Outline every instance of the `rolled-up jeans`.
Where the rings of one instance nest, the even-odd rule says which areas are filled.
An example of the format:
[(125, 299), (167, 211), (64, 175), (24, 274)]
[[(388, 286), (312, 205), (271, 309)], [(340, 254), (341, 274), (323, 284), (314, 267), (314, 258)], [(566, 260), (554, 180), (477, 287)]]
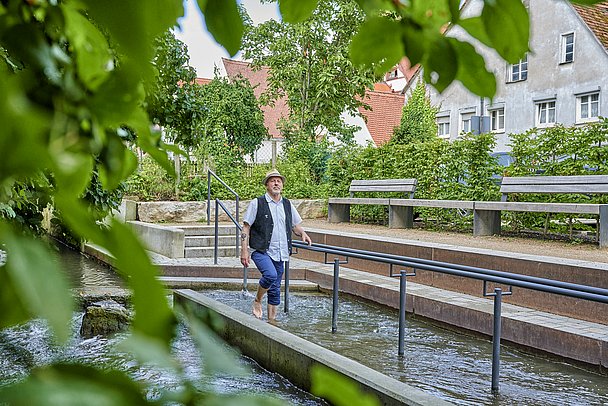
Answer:
[(251, 256), (251, 258), (262, 275), (259, 281), (259, 285), (264, 289), (268, 289), (267, 294), (268, 305), (280, 305), (280, 292), (281, 282), (284, 270), (284, 261), (275, 261), (266, 253), (258, 251), (254, 251)]

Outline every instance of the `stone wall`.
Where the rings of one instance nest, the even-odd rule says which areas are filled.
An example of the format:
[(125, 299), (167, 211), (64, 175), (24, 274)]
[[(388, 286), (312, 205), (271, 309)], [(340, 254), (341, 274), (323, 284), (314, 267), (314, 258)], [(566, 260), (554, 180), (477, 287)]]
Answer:
[[(144, 222), (156, 223), (160, 222), (171, 223), (207, 222), (207, 201), (200, 202), (196, 201), (187, 202), (167, 201), (160, 202), (137, 202), (137, 220)], [(326, 200), (322, 199), (309, 200), (299, 199), (291, 200), (303, 219), (322, 218), (326, 216), (327, 204)], [(243, 218), (245, 212), (250, 201), (239, 201), (239, 220)], [(235, 201), (222, 201), (230, 213), (234, 216), (235, 210)], [(219, 220), (223, 222), (230, 220), (224, 212), (219, 206)], [(215, 201), (211, 201), (211, 221), (213, 221), (215, 214)]]

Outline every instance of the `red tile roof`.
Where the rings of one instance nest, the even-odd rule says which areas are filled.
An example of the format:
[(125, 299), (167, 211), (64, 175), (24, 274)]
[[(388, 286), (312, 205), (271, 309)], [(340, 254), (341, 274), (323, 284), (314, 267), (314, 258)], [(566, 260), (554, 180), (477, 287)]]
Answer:
[(195, 78), (194, 83), (200, 85), (204, 85), (209, 84), (212, 80), (213, 79), (205, 78)]
[[(222, 59), (228, 77), (233, 79), (240, 76), (249, 81), (249, 82), (254, 89), (254, 93), (257, 98), (268, 88), (267, 78), (269, 69), (267, 67), (263, 67), (258, 70), (254, 70), (248, 62), (239, 61), (223, 58)], [(283, 117), (287, 118), (289, 115), (289, 110), (285, 98), (281, 98), (275, 101), (274, 106), (260, 106), (264, 116), (264, 124), (271, 136), (275, 138), (280, 138), (281, 134), (277, 126), (279, 120)]]
[[(404, 102), (404, 95), (399, 93), (393, 93), (390, 87), (384, 83), (375, 84), (375, 91), (368, 90), (364, 100), (373, 110), (366, 110), (360, 106), (359, 111), (364, 117), (367, 123), (367, 127), (376, 145), (380, 145), (391, 139), (394, 126), (399, 126)], [(250, 63), (223, 58), (223, 63), (229, 78), (235, 78), (239, 75), (248, 80), (254, 88), (254, 94), (258, 97), (268, 88), (267, 78), (269, 69), (265, 67), (254, 71)], [(284, 97), (275, 102), (275, 107), (265, 106), (261, 107), (265, 117), (265, 125), (272, 137), (280, 137), (280, 132), (277, 128), (277, 123), (281, 117), (288, 117), (289, 110)]]
[(405, 96), (400, 93), (372, 91), (368, 90), (363, 101), (370, 106), (372, 110), (367, 110), (360, 106), (359, 111), (364, 117), (366, 121), (368, 130), (372, 138), (376, 145), (381, 145), (389, 141), (392, 136), (394, 128), (399, 127), (404, 104)]
[(605, 48), (608, 52), (608, 1), (598, 3), (592, 6), (586, 6), (572, 3), (572, 5), (581, 17)]

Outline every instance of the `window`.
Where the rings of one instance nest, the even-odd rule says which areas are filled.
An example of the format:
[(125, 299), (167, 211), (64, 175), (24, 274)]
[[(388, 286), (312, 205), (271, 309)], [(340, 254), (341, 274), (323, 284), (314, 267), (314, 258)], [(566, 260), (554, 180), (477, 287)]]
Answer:
[(490, 130), (493, 132), (504, 132), (505, 128), (505, 112), (504, 107), (502, 108), (494, 109), (489, 111), (490, 115)]
[(475, 112), (469, 112), (467, 113), (461, 113), (460, 118), (461, 116), (460, 123), (460, 134), (464, 134), (468, 133), (472, 131), (472, 120), (471, 120), (474, 113)]
[(450, 116), (448, 113), (447, 116), (445, 111), (443, 114), (436, 117), (437, 126), (438, 130), (438, 136), (442, 138), (449, 138), (450, 136)]
[(450, 132), (449, 127), (450, 127), (449, 122), (441, 122), (443, 123), (438, 123), (438, 136), (442, 138), (448, 138), (450, 135), (449, 130)]
[(598, 119), (599, 113), (599, 92), (578, 96), (576, 102), (576, 122), (581, 122), (594, 121)]
[(561, 36), (561, 52), (560, 63), (568, 63), (573, 62), (574, 58), (574, 33), (568, 33)]
[(527, 55), (517, 63), (510, 66), (510, 74), (509, 81), (511, 82), (522, 81), (527, 79), (528, 70), (528, 66)]
[(536, 126), (541, 127), (546, 127), (554, 125), (556, 122), (556, 101), (550, 101), (540, 102), (536, 104)]

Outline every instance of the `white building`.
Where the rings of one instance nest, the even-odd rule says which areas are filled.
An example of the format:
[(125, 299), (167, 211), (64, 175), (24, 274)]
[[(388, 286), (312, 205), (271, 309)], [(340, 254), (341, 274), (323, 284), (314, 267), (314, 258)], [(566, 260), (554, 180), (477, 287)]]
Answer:
[[(562, 0), (525, 0), (531, 19), (530, 52), (518, 64), (510, 65), (503, 61), (496, 52), (473, 40), (459, 27), (451, 28), (446, 35), (470, 41), (485, 58), (488, 70), (494, 72), (497, 80), (497, 92), (493, 100), (481, 98), (471, 93), (459, 82), (454, 82), (441, 94), (429, 87), (432, 103), (441, 107), (437, 117), (439, 136), (452, 140), (467, 132), (475, 130), (481, 120), (482, 127), (496, 134), (497, 142), (496, 151), (509, 151), (509, 133), (523, 133), (533, 127), (549, 127), (560, 123), (568, 126), (585, 124), (608, 116), (608, 2), (599, 3), (594, 6), (581, 6)], [(483, 0), (469, 0), (463, 5), (462, 18), (480, 15)], [(404, 91), (407, 96), (423, 73), (419, 71)]]

